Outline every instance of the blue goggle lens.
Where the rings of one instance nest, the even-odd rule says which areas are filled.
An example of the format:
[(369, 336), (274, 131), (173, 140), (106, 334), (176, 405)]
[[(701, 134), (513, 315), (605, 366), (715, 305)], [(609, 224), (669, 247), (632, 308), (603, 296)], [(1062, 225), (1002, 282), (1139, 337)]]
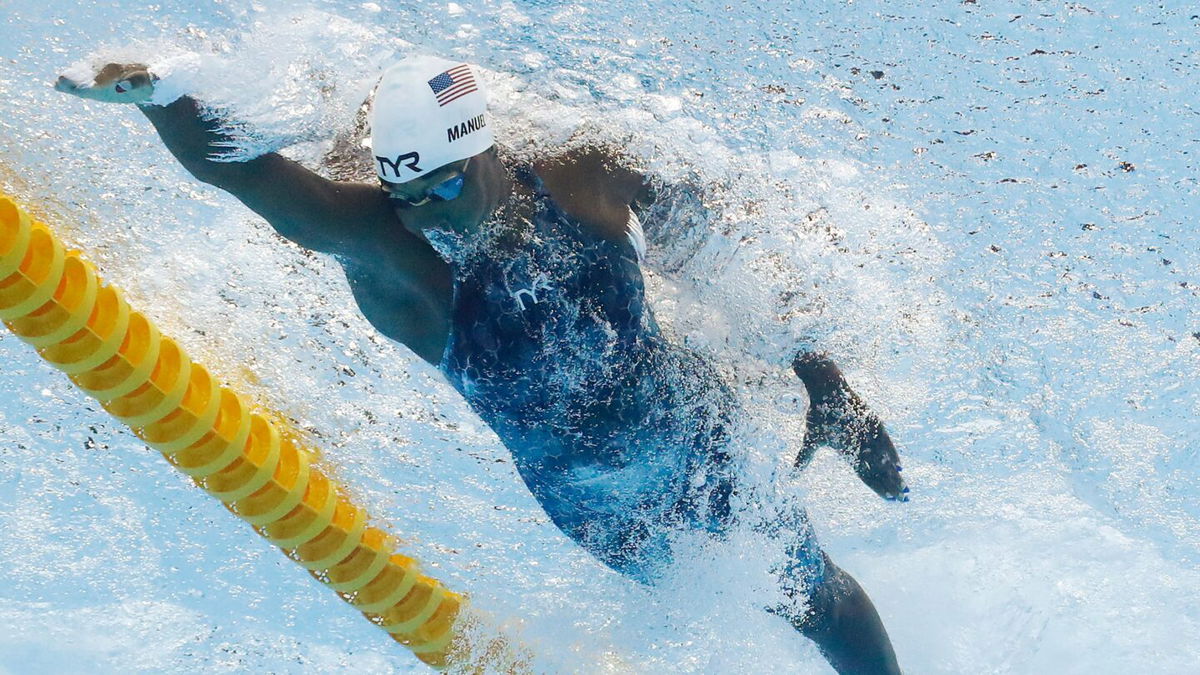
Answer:
[(460, 197), (465, 181), (465, 171), (470, 162), (469, 159), (459, 172), (434, 186), (424, 193), (423, 197), (412, 199), (388, 190), (388, 184), (383, 185), (389, 197), (406, 205), (412, 207), (422, 206), (432, 201), (450, 201)]
[(427, 197), (444, 201), (450, 201), (460, 196), (465, 182), (465, 176), (460, 173), (442, 182), (435, 186), (427, 193)]

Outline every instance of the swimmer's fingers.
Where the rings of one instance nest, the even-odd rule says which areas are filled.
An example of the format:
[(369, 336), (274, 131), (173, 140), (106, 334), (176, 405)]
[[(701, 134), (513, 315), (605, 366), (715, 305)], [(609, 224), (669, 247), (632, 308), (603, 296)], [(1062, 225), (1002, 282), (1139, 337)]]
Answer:
[(883, 498), (895, 501), (908, 501), (910, 491), (901, 474), (902, 469), (897, 451), (882, 425), (875, 421), (874, 428), (868, 429), (865, 440), (851, 460), (857, 474), (864, 483)]
[(154, 92), (154, 85), (157, 79), (144, 64), (121, 64), (109, 63), (93, 73), (74, 72), (61, 74), (54, 86), (56, 90), (83, 98), (105, 102), (122, 103), (140, 103), (149, 101)]
[(899, 456), (883, 424), (850, 388), (838, 367), (824, 353), (802, 352), (794, 360), (793, 369), (808, 391), (810, 400), (804, 448), (797, 458), (796, 466), (804, 466), (817, 446), (827, 445), (836, 450), (849, 461), (862, 481), (884, 499), (907, 502), (909, 490), (902, 477)]
[(851, 465), (862, 482), (884, 499), (905, 502), (909, 499), (909, 489), (901, 474), (900, 458), (884, 426), (874, 415), (867, 414), (858, 418), (829, 420), (819, 406), (815, 406), (808, 419), (808, 428), (802, 449), (796, 459), (795, 466), (799, 468), (806, 466), (817, 448), (821, 446), (828, 446), (834, 449)]

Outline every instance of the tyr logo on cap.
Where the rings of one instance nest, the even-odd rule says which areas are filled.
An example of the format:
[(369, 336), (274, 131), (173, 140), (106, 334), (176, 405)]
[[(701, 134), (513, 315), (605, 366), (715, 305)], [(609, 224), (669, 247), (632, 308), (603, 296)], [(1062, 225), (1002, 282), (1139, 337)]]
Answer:
[(375, 158), (379, 164), (381, 177), (386, 177), (388, 167), (390, 166), (395, 177), (400, 178), (400, 167), (403, 166), (415, 173), (421, 173), (422, 169), (418, 165), (420, 158), (419, 153), (414, 151), (397, 156), (394, 160), (381, 156), (376, 156)]

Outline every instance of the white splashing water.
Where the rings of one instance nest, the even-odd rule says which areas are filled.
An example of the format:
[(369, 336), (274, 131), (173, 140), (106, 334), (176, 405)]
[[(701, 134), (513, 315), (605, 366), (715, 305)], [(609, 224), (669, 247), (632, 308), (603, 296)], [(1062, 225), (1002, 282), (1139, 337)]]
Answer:
[[(176, 80), (237, 117), (247, 153), (289, 145), (292, 156), (311, 162), (347, 127), (385, 59), (417, 49), (470, 59), (488, 68), (498, 139), (528, 154), (587, 138), (622, 144), (631, 160), (669, 184), (693, 184), (707, 195), (703, 208), (682, 206), (650, 240), (654, 308), (675, 335), (713, 354), (750, 400), (746, 415), (774, 434), (754, 450), (765, 475), (797, 448), (805, 402), (784, 364), (800, 345), (832, 352), (899, 441), (915, 499), (907, 505), (882, 504), (828, 453), (777, 488), (804, 498), (824, 546), (869, 589), (908, 672), (1190, 672), (1200, 631), (1200, 483), (1197, 479), (1200, 255), (1194, 230), (1200, 131), (1189, 84), (1197, 78), (1195, 12), (1106, 1), (1057, 7), (1014, 0), (936, 7), (910, 0), (829, 4), (692, 2), (665, 13), (638, 3), (469, 2), (402, 8), (355, 2), (83, 3), (71, 8), (13, 0), (0, 40), (0, 160), (20, 175), (0, 177), (217, 376), (291, 417), (316, 437), (338, 474), (430, 567), (496, 615), (519, 617), (547, 672), (594, 672), (604, 662), (655, 672), (826, 671), (814, 649), (760, 610), (767, 553), (751, 539), (697, 553), (663, 589), (642, 590), (593, 562), (548, 524), (493, 437), (426, 365), (374, 333), (356, 311), (336, 265), (282, 242), (231, 198), (197, 184), (174, 164), (136, 111), (63, 97), (48, 86), (69, 65), (96, 53), (151, 61), (185, 49), (201, 57)], [(7, 568), (0, 619), (0, 667), (22, 673), (89, 666), (102, 672), (209, 670), (419, 671), (421, 666), (192, 487), (11, 336), (0, 334), (0, 560)]]

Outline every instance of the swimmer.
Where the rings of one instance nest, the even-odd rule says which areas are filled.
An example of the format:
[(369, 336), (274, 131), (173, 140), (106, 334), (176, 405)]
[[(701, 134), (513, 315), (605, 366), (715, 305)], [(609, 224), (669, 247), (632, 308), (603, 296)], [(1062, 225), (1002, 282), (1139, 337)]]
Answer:
[[(435, 366), (504, 443), (526, 485), (555, 524), (568, 536), (616, 571), (643, 583), (654, 584), (670, 564), (672, 535), (686, 529), (720, 537), (736, 519), (738, 464), (727, 448), (738, 413), (734, 393), (704, 357), (664, 338), (646, 301), (640, 263), (646, 246), (635, 207), (650, 198), (647, 180), (599, 148), (574, 150), (527, 164), (506, 159), (494, 143), (484, 84), (474, 65), (432, 57), (410, 57), (385, 70), (375, 93), (370, 122), (376, 184), (333, 182), (274, 152), (243, 162), (214, 162), (211, 153), (230, 139), (192, 96), (156, 100), (158, 80), (146, 66), (110, 64), (87, 76), (61, 77), (55, 88), (86, 99), (137, 104), (170, 151), (195, 178), (231, 193), (286, 238), (306, 248), (332, 255), (342, 266), (361, 312), (375, 328)], [(774, 525), (787, 536), (787, 563), (779, 571), (782, 601), (768, 608), (813, 641), (840, 673), (898, 673), (897, 661), (882, 622), (864, 590), (820, 549), (803, 512)], [(906, 497), (896, 453), (885, 431), (826, 357), (803, 353), (794, 368), (811, 395), (810, 434), (798, 461), (802, 463), (823, 443), (850, 457), (863, 480), (887, 499)]]

